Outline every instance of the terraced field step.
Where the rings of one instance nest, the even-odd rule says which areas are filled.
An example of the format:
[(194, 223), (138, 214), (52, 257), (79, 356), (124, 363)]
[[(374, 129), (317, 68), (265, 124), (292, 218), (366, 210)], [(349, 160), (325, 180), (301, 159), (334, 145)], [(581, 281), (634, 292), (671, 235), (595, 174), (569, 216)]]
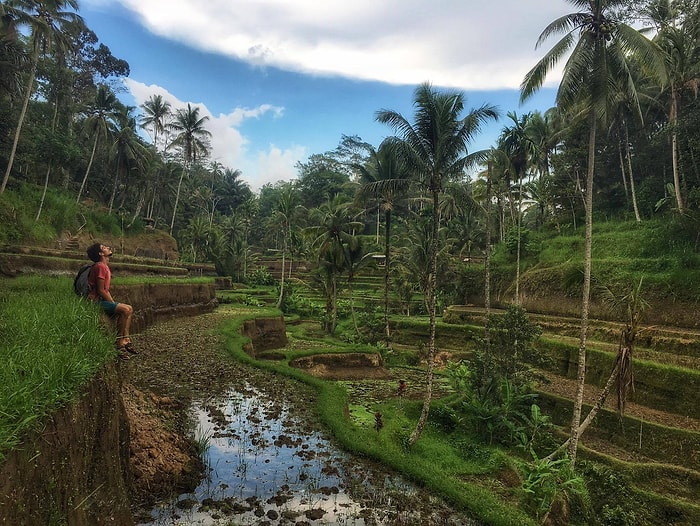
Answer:
[[(89, 262), (84, 252), (77, 251), (21, 246), (6, 246), (0, 248), (0, 273), (10, 275), (29, 273), (56, 275), (73, 275), (80, 266)], [(189, 264), (175, 261), (116, 254), (110, 262), (110, 267), (121, 275), (199, 276), (216, 276), (214, 265), (209, 264)]]
[[(700, 330), (696, 329), (654, 325), (644, 325), (640, 328), (634, 347), (661, 353), (682, 355), (700, 359)], [(548, 314), (528, 313), (530, 320), (540, 326), (545, 334), (553, 334), (559, 337), (580, 339), (580, 320), (576, 318), (556, 316)], [(591, 319), (589, 323), (588, 340), (592, 342), (609, 343), (617, 345), (624, 324), (614, 321)], [(484, 326), (485, 309), (480, 307), (453, 305), (448, 308), (444, 318), (451, 323), (464, 323)], [(505, 313), (503, 309), (490, 309), (493, 314)]]

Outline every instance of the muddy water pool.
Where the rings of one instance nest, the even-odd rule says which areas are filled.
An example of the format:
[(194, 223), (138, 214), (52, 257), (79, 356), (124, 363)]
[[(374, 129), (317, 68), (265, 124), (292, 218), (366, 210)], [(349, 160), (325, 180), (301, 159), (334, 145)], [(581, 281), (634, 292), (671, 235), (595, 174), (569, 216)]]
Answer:
[(450, 509), (445, 503), (373, 463), (349, 455), (333, 445), (327, 436), (312, 427), (312, 423), (292, 413), (288, 404), (276, 400), (250, 384), (243, 389), (230, 391), (220, 398), (196, 403), (192, 409), (198, 441), (205, 446), (205, 476), (194, 492), (178, 495), (150, 511), (151, 521), (141, 525), (219, 525), (223, 526), (256, 525), (351, 525), (355, 526), (392, 525), (477, 525), (475, 521)]

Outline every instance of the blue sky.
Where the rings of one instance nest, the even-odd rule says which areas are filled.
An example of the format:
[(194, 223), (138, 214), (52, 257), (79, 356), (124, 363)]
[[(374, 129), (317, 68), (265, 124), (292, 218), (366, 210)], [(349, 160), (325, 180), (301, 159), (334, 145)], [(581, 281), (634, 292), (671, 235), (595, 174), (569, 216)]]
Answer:
[(191, 104), (200, 107), (200, 114), (210, 117), (206, 127), (213, 133), (211, 159), (242, 172), (242, 178), (256, 192), (265, 183), (293, 179), (297, 174), (295, 163), (336, 148), (343, 135), (356, 135), (376, 146), (393, 130), (373, 120), (377, 109), (395, 109), (412, 121), (412, 98), (415, 87), (426, 80), (436, 87), (464, 91), (467, 109), (487, 103), (498, 106), (503, 115), (500, 121), (488, 126), (470, 147), (470, 152), (490, 147), (507, 121), (505, 115), (510, 110), (520, 114), (537, 109), (544, 111), (553, 105), (557, 75), (527, 104), (520, 106), (518, 88), (525, 74), (556, 40), (548, 41), (535, 50), (537, 38), (548, 22), (575, 10), (564, 0), (323, 0), (81, 0), (80, 15), (116, 57), (126, 60), (132, 69), (120, 98), (127, 104), (138, 106), (154, 94), (160, 94), (176, 109)]

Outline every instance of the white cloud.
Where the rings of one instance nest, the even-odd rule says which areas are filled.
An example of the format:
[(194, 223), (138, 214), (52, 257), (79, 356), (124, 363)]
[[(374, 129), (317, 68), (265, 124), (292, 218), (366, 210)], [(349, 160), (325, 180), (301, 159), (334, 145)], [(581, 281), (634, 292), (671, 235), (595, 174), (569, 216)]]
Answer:
[(252, 190), (257, 191), (266, 183), (275, 183), (279, 181), (288, 181), (296, 178), (298, 174), (296, 167), (297, 162), (304, 160), (308, 154), (306, 148), (302, 146), (297, 146), (283, 150), (270, 143), (267, 151), (261, 151), (257, 153), (257, 159), (255, 163), (256, 177), (251, 181), (249, 181)]
[(416, 84), (428, 80), (434, 84), (469, 90), (476, 89), (517, 88), (528, 70), (544, 52), (534, 49), (537, 38), (546, 25), (557, 17), (574, 10), (565, 0), (494, 0), (490, 2), (471, 2), (464, 0), (265, 0), (210, 0), (203, 2), (180, 0), (119, 0), (139, 15), (146, 26), (155, 33), (202, 50), (224, 54), (258, 65), (269, 65), (288, 70), (402, 84)]
[(247, 160), (249, 142), (238, 128), (247, 120), (271, 116), (275, 119), (283, 117), (284, 109), (270, 104), (263, 104), (254, 108), (236, 108), (227, 114), (213, 115), (204, 103), (180, 100), (166, 89), (156, 85), (147, 85), (126, 77), (124, 82), (134, 99), (136, 106), (140, 106), (154, 95), (158, 95), (171, 104), (173, 111), (187, 106), (188, 102), (194, 107), (200, 107), (200, 117), (208, 116), (205, 128), (212, 133), (210, 159), (232, 169), (242, 170), (242, 179), (249, 183), (252, 190), (258, 190), (264, 183), (292, 179), (296, 174), (295, 164), (305, 156), (305, 149), (300, 145), (288, 150), (282, 150), (271, 144), (268, 152), (257, 152), (257, 163), (252, 164)]

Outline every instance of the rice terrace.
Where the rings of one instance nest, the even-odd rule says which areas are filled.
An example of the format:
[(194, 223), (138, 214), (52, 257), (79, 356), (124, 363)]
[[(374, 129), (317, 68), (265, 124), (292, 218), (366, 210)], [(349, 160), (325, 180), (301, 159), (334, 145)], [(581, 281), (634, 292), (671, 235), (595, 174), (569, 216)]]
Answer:
[[(74, 2), (7, 2), (1, 4), (0, 165), (5, 171), (0, 196), (0, 524), (9, 526), (286, 525), (602, 525), (700, 525), (700, 134), (700, 3), (693, 1), (569, 1), (577, 11), (543, 28), (541, 57), (522, 81), (520, 95), (525, 101), (541, 88), (554, 66), (563, 66), (555, 107), (519, 114), (489, 104), (470, 110), (464, 93), (423, 83), (415, 87), (412, 115), (378, 107), (374, 119), (388, 131), (380, 145), (344, 134), (335, 148), (298, 163), (298, 177), (251, 190), (239, 171), (210, 159), (211, 133), (197, 106), (174, 107), (156, 95), (138, 109), (120, 103), (114, 83), (130, 71), (82, 22)], [(91, 278), (92, 299), (75, 295), (73, 279), (95, 245), (110, 274)], [(474, 138), (496, 119), (503, 127), (491, 149), (472, 151)], [(124, 304), (133, 306), (133, 319), (119, 318)]]

